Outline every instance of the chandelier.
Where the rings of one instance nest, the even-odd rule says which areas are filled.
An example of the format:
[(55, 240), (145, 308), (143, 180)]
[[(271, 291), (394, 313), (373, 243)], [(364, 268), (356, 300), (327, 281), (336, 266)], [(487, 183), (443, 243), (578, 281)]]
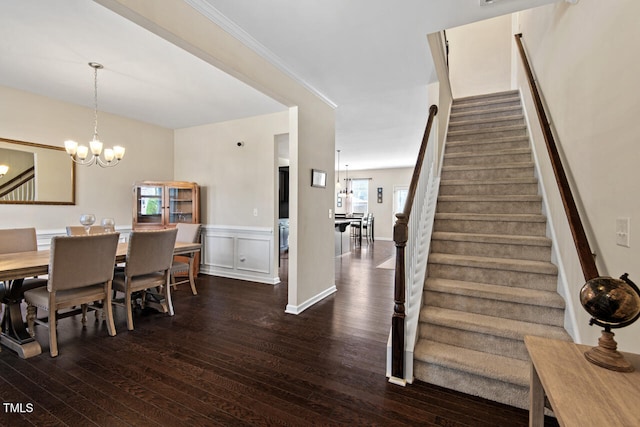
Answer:
[[(102, 69), (104, 65), (94, 62), (89, 62), (88, 65), (94, 69), (94, 133), (93, 138), (89, 143), (89, 148), (85, 145), (78, 145), (77, 142), (70, 140), (64, 141), (65, 149), (73, 161), (81, 165), (89, 166), (96, 164), (102, 167), (111, 167), (117, 165), (124, 156), (125, 148), (121, 146), (115, 146), (112, 148), (105, 148), (103, 152), (103, 144), (98, 138), (98, 104), (97, 81), (97, 75), (98, 69)], [(88, 156), (91, 150), (91, 157)]]

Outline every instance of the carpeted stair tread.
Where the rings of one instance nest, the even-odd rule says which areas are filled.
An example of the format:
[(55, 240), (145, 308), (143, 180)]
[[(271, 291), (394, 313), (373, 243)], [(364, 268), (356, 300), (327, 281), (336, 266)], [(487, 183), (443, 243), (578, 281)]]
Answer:
[(512, 125), (496, 127), (492, 127), (479, 129), (457, 130), (451, 131), (448, 132), (448, 137), (454, 137), (464, 135), (474, 135), (478, 136), (483, 135), (489, 133), (497, 133), (511, 131), (526, 131), (526, 124), (518, 124), (516, 125)]
[(491, 378), (508, 383), (524, 386), (528, 386), (529, 380), (530, 363), (525, 361), (491, 354), (426, 340), (420, 340), (416, 346), (414, 355), (416, 359), (424, 362), (438, 365), (453, 369)]
[(450, 121), (449, 125), (451, 129), (451, 127), (455, 127), (471, 125), (480, 125), (506, 121), (511, 121), (524, 120), (524, 115), (520, 113), (516, 114), (497, 117), (493, 117), (484, 119), (471, 119), (467, 118), (459, 119), (455, 121)]
[(489, 234), (449, 232), (437, 231), (432, 233), (432, 240), (445, 240), (469, 242), (518, 245), (542, 246), (547, 247), (551, 247), (551, 241), (548, 237), (538, 236), (508, 235)]
[(461, 165), (443, 166), (441, 171), (459, 171), (482, 170), (509, 169), (514, 168), (529, 168), (534, 167), (534, 162), (514, 162), (512, 163), (502, 163), (494, 165), (473, 164), (467, 165)]
[(453, 280), (438, 278), (428, 278), (425, 284), (425, 291), (444, 292), (457, 295), (462, 295), (486, 299), (491, 299), (535, 306), (541, 306), (564, 309), (565, 303), (562, 297), (556, 292), (552, 292), (521, 287), (513, 287), (497, 285)]
[(421, 321), (427, 323), (440, 326), (470, 331), (481, 334), (497, 336), (510, 339), (519, 340), (524, 340), (525, 335), (541, 336), (564, 341), (572, 341), (571, 337), (563, 328), (547, 325), (516, 320), (506, 319), (437, 307), (428, 307), (421, 316)]
[(515, 149), (498, 150), (489, 152), (467, 152), (448, 154), (444, 154), (445, 161), (448, 159), (456, 159), (461, 158), (476, 157), (501, 156), (524, 154), (530, 154), (531, 150), (528, 148), (519, 148)]
[(496, 107), (491, 104), (485, 108), (474, 111), (457, 112), (453, 112), (450, 116), (450, 123), (455, 123), (458, 121), (468, 117), (472, 117), (489, 114), (500, 114), (513, 115), (520, 114), (522, 110), (521, 106)]
[(459, 201), (468, 202), (538, 202), (542, 201), (542, 197), (538, 195), (446, 195), (437, 197), (439, 201), (444, 201), (455, 202)]
[(513, 136), (489, 138), (484, 139), (480, 140), (471, 140), (451, 141), (447, 142), (448, 149), (452, 149), (469, 148), (468, 151), (471, 152), (477, 151), (493, 144), (504, 144), (516, 142), (520, 142), (528, 144), (529, 140), (528, 136), (523, 135), (521, 136)]
[(520, 184), (537, 184), (537, 180), (534, 176), (530, 178), (516, 178), (494, 179), (470, 180), (455, 180), (453, 179), (441, 180), (441, 185), (455, 185), (459, 186), (480, 185), (497, 185)]
[(459, 266), (491, 269), (542, 274), (557, 274), (557, 267), (553, 264), (549, 262), (526, 260), (483, 257), (477, 256), (431, 253), (429, 256), (429, 263), (454, 265)]
[(436, 220), (440, 219), (444, 220), (445, 219), (462, 221), (467, 220), (477, 221), (496, 222), (546, 222), (546, 217), (541, 214), (492, 214), (470, 213), (459, 213), (439, 212), (434, 215)]

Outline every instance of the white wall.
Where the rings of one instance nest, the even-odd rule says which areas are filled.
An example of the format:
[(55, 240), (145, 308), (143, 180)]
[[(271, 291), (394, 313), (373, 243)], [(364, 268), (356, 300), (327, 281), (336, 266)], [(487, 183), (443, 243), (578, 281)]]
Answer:
[[(640, 105), (637, 92), (640, 58), (635, 54), (640, 34), (637, 18), (640, 14), (640, 2), (629, 0), (606, 2), (595, 0), (582, 0), (574, 6), (563, 2), (520, 13), (514, 31), (520, 31), (548, 110), (561, 152), (592, 248), (595, 253), (600, 274), (617, 277), (628, 271), (631, 280), (640, 283), (640, 245), (637, 233), (640, 216), (640, 200), (638, 193), (640, 154), (637, 141), (640, 130)], [(552, 210), (550, 216), (554, 225), (574, 304), (580, 335), (584, 343), (595, 345), (601, 328), (588, 326), (589, 317), (578, 303), (578, 293), (584, 282), (559, 198), (550, 199)], [(619, 349), (640, 353), (640, 321), (632, 326), (615, 331)], [(620, 217), (631, 218), (631, 248), (616, 245), (615, 220)], [(548, 190), (554, 189), (555, 183), (546, 166), (542, 177)]]
[(447, 30), (446, 33), (450, 48), (449, 59), (449, 65), (451, 85), (454, 98), (458, 98), (482, 94), (505, 91), (510, 89), (511, 63), (511, 14)]
[[(369, 212), (373, 213), (375, 220), (375, 240), (393, 240), (393, 225), (395, 222), (395, 217), (393, 214), (393, 195), (394, 187), (399, 186), (409, 186), (414, 168), (391, 168), (389, 169), (382, 169), (349, 171), (349, 179), (359, 179), (370, 178), (369, 183), (368, 202), (369, 200)], [(377, 203), (377, 187), (383, 187), (383, 203)], [(342, 188), (345, 188), (346, 171), (340, 171), (340, 175)], [(344, 201), (341, 208), (336, 206), (336, 213), (345, 213), (345, 205)]]
[[(0, 204), (0, 227), (5, 228), (35, 226), (38, 232), (63, 231), (67, 225), (79, 225), (79, 216), (83, 213), (94, 213), (98, 220), (104, 217), (114, 218), (117, 227), (130, 227), (132, 222), (132, 186), (135, 181), (144, 179), (161, 180), (173, 180), (173, 131), (159, 127), (101, 112), (99, 116), (100, 135), (106, 147), (119, 144), (126, 148), (125, 157), (121, 163), (113, 168), (104, 169), (94, 165), (90, 167), (76, 166), (76, 206), (10, 205)], [(5, 138), (62, 147), (66, 139), (89, 141), (93, 134), (93, 109), (82, 107), (0, 86), (0, 135)]]

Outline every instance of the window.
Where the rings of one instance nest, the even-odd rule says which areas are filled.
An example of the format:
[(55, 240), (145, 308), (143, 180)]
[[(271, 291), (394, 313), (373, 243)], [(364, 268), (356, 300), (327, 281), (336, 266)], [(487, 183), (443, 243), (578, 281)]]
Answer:
[(353, 212), (356, 213), (363, 213), (363, 214), (368, 212), (368, 195), (369, 179), (351, 179), (351, 188), (353, 192)]

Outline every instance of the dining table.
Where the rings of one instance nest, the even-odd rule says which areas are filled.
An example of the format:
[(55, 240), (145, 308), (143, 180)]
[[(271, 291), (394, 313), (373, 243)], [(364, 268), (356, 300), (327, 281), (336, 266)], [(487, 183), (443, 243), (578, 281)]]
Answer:
[[(0, 335), (0, 344), (16, 352), (21, 357), (26, 359), (41, 354), (40, 344), (29, 333), (24, 322), (21, 309), (22, 295), (22, 283), (25, 278), (48, 275), (50, 256), (50, 249), (44, 249), (36, 251), (0, 254), (0, 298), (4, 306), (2, 321), (2, 329)], [(191, 257), (201, 250), (201, 243), (175, 242), (174, 255), (179, 255)], [(116, 263), (125, 263), (128, 247), (128, 242), (120, 242), (116, 252)]]

